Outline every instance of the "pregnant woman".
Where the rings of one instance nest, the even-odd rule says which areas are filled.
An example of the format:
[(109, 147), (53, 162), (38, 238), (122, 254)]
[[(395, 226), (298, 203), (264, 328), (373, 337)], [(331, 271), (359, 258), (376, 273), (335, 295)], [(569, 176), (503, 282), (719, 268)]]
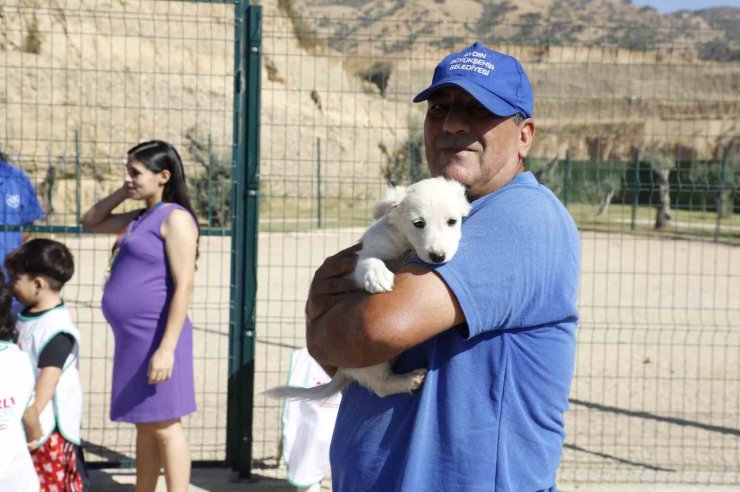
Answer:
[[(113, 421), (136, 424), (136, 491), (154, 491), (163, 467), (168, 491), (187, 491), (190, 477), (189, 447), (180, 418), (196, 411), (193, 374), (192, 326), (187, 314), (192, 292), (196, 264), (199, 230), (188, 196), (182, 162), (175, 148), (167, 142), (155, 140), (139, 144), (128, 151), (127, 178), (121, 187), (94, 205), (80, 220), (84, 227), (95, 232), (120, 233), (112, 252), (102, 302), (103, 313), (113, 330), (115, 346), (110, 417)], [(111, 213), (115, 208), (127, 199), (143, 201), (146, 208), (124, 213)]]

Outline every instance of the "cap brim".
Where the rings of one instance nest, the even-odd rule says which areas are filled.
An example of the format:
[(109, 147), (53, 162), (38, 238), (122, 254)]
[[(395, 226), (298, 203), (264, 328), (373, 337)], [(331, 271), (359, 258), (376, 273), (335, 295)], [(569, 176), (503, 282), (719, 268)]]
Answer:
[(447, 87), (458, 87), (466, 91), (484, 106), (494, 115), (503, 117), (525, 112), (513, 106), (503, 99), (487, 90), (477, 84), (466, 79), (449, 79), (432, 85), (418, 94), (413, 100), (414, 104), (428, 99), (433, 93), (442, 88)]

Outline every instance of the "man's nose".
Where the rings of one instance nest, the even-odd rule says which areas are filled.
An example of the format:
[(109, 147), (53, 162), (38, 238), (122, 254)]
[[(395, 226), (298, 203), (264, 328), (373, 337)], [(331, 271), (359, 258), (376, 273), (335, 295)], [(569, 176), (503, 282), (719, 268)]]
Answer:
[(443, 130), (448, 133), (452, 134), (463, 133), (467, 133), (469, 130), (469, 121), (467, 112), (462, 108), (451, 106), (448, 111), (443, 124)]

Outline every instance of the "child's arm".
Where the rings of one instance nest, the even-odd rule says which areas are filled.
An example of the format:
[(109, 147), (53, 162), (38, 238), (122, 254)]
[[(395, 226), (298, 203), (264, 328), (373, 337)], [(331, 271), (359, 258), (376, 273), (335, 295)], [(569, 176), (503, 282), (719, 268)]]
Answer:
[(43, 437), (43, 433), (39, 418), (39, 413), (32, 402), (25, 411), (22, 417), (22, 421), (25, 431), (29, 449), (34, 449), (38, 446), (38, 441)]
[(40, 415), (53, 396), (55, 390), (62, 373), (62, 368), (51, 366), (40, 368), (40, 373), (37, 379), (35, 387), (35, 399), (32, 405), (37, 413)]

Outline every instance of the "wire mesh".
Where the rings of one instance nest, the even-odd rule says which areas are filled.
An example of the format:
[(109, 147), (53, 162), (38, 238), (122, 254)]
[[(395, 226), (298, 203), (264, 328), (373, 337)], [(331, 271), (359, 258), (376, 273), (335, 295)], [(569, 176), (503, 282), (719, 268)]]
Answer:
[[(718, 27), (683, 30), (660, 22), (645, 29), (625, 24), (589, 25), (531, 19), (523, 24), (426, 22), (417, 18), (377, 21), (345, 4), (345, 15), (301, 16), (290, 1), (264, 2), (261, 192), (255, 391), (285, 382), (291, 350), (303, 346), (303, 305), (311, 275), (324, 257), (357, 240), (370, 219), (370, 206), (388, 182), (412, 181), (425, 175), (422, 136), (423, 106), (411, 105), (410, 98), (429, 82), (434, 64), (446, 54), (477, 39), (521, 59), (535, 87), (537, 135), (527, 166), (567, 204), (582, 230), (583, 258), (577, 362), (560, 480), (588, 482), (740, 483), (739, 419), (740, 225), (738, 218), (738, 77), (737, 40)], [(83, 336), (81, 367), (86, 400), (84, 437), (89, 459), (99, 464), (126, 463), (133, 455), (133, 430), (107, 421), (112, 339), (99, 310), (103, 271), (113, 238), (80, 233), (79, 213), (121, 183), (125, 150), (140, 140), (157, 137), (171, 141), (182, 153), (204, 233), (191, 312), (195, 328), (196, 381), (199, 412), (186, 422), (195, 460), (223, 460), (225, 451), (230, 202), (233, 108), (234, 5), (157, 1), (63, 1), (51, 6), (19, 1), (2, 5), (0, 149), (32, 179), (49, 215), (33, 232), (63, 240), (75, 254), (78, 271), (64, 293)], [(279, 446), (281, 405), (257, 396), (254, 411), (254, 468), (265, 474), (283, 477)]]
[[(429, 83), (434, 66), (445, 55), (477, 40), (520, 58), (534, 85), (537, 135), (526, 165), (567, 204), (581, 231), (583, 254), (577, 364), (559, 480), (575, 482), (740, 484), (740, 381), (740, 250), (738, 126), (740, 61), (736, 36), (721, 26), (692, 27), (662, 22), (643, 27), (617, 22), (607, 25), (544, 21), (536, 16), (521, 24), (436, 22), (408, 15), (399, 1), (374, 17), (370, 5), (321, 3), (300, 11), (290, 1), (265, 4), (263, 37), (262, 150), (256, 391), (286, 382), (291, 351), (305, 345), (303, 308), (312, 273), (325, 257), (355, 242), (370, 220), (370, 205), (389, 182), (409, 182), (425, 175), (422, 128), (425, 106), (411, 104), (411, 98)], [(284, 477), (279, 448), (281, 404), (256, 396), (253, 427), (255, 466), (260, 472)]]
[[(191, 194), (201, 225), (198, 267), (190, 314), (193, 324), (197, 413), (185, 419), (193, 460), (209, 462), (225, 461), (230, 259), (231, 255), (230, 218), (233, 117), (234, 33), (234, 5), (140, 0), (123, 2), (72, 0), (57, 2), (3, 2), (0, 37), (0, 144), (8, 162), (31, 176), (48, 216), (30, 228), (34, 236), (49, 236), (66, 243), (75, 256), (76, 274), (64, 289), (64, 296), (82, 336), (80, 367), (85, 400), (82, 433), (87, 460), (95, 466), (126, 465), (134, 458), (134, 426), (111, 423), (108, 418), (113, 346), (113, 338), (100, 310), (103, 279), (114, 236), (86, 234), (79, 227), (79, 215), (124, 182), (126, 150), (142, 140), (161, 139), (173, 143), (182, 156)], [(131, 209), (140, 205), (126, 202), (122, 208)]]

